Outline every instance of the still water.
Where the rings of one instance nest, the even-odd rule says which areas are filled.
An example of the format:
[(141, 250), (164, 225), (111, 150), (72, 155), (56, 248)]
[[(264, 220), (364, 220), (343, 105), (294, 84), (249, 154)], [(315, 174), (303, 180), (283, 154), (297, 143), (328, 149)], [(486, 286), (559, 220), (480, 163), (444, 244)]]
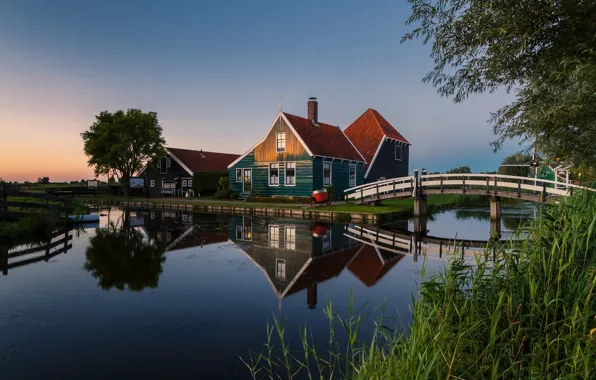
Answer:
[[(336, 311), (345, 315), (351, 293), (357, 306), (367, 303), (367, 311), (385, 304), (385, 318), (399, 318), (406, 325), (409, 320), (409, 306), (419, 280), (423, 261), (403, 247), (389, 250), (364, 244), (347, 236), (348, 225), (284, 219), (200, 214), (171, 211), (104, 210), (99, 225), (60, 234), (53, 239), (54, 244), (23, 255), (16, 255), (29, 247), (16, 247), (10, 250), (8, 264), (0, 264), (5, 275), (0, 277), (0, 375), (2, 379), (28, 379), (233, 378), (246, 378), (247, 372), (239, 358), (252, 350), (261, 351), (266, 339), (265, 326), (277, 315), (286, 321), (290, 337), (296, 343), (297, 325), (308, 324), (316, 336), (324, 340), (328, 332), (328, 324), (323, 314), (323, 307), (331, 300)], [(488, 209), (445, 211), (427, 220), (428, 233), (438, 237), (483, 240), (489, 237)], [(504, 235), (534, 217), (533, 207), (503, 209), (502, 231)], [(440, 257), (428, 253), (427, 268), (430, 272), (440, 270), (447, 255)], [(384, 227), (393, 231), (412, 231), (414, 220), (406, 220)]]

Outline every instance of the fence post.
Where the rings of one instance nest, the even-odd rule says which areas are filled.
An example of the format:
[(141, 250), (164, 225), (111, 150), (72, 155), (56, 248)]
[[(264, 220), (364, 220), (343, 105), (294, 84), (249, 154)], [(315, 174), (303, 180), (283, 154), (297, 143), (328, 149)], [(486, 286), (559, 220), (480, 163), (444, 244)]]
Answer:
[(441, 174), (440, 179), (440, 192), (443, 193), (443, 177)]
[(463, 182), (462, 180), (463, 186), (463, 192), (465, 195), (466, 189), (466, 178), (465, 176), (461, 177), (463, 178)]
[(518, 198), (522, 197), (521, 196), (521, 179), (518, 179)]
[(379, 185), (377, 182), (376, 187), (376, 194), (377, 200), (378, 200), (380, 196), (379, 193)]
[(395, 197), (396, 191), (396, 181), (395, 179), (391, 182), (393, 182), (393, 194)]
[(487, 175), (486, 180), (486, 192), (488, 196), (490, 193), (490, 177), (491, 176)]
[(497, 177), (495, 173), (494, 178), (494, 195), (497, 195)]
[(414, 197), (416, 197), (418, 196), (420, 191), (419, 186), (419, 182), (418, 169), (415, 169), (414, 172), (414, 187), (413, 191), (414, 193)]
[(3, 213), (8, 213), (7, 194), (4, 184), (0, 184), (0, 215), (5, 214)]

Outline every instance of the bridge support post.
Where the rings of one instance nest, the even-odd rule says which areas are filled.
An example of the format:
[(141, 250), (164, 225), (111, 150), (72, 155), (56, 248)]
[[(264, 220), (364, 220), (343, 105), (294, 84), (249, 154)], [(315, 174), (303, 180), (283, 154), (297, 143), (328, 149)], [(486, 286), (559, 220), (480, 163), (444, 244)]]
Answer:
[(8, 269), (8, 247), (3, 245), (0, 245), (0, 270), (2, 271), (3, 275), (7, 275)]
[(498, 219), (491, 219), (490, 222), (490, 239), (493, 240), (500, 240), (501, 238), (501, 220), (500, 218)]
[(427, 200), (425, 196), (421, 195), (420, 195), (413, 198), (414, 203), (414, 207), (413, 212), (415, 217), (424, 216), (426, 216), (427, 206)]
[(494, 219), (500, 219), (501, 217), (501, 201), (500, 197), (491, 197), (490, 200), (490, 216), (491, 220)]

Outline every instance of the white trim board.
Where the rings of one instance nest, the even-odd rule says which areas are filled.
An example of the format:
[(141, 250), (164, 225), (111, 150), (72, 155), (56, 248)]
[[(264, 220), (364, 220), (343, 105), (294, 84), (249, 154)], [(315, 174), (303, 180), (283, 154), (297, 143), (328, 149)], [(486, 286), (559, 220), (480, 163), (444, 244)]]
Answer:
[(383, 144), (387, 138), (385, 134), (378, 146), (374, 156), (373, 157), (373, 158), (369, 164), (369, 166), (366, 171), (364, 176), (365, 180), (367, 178), (372, 167), (380, 151)]
[(165, 152), (173, 158), (182, 168), (188, 172), (188, 174), (192, 176), (193, 174), (193, 172), (179, 159), (166, 148), (165, 151)]

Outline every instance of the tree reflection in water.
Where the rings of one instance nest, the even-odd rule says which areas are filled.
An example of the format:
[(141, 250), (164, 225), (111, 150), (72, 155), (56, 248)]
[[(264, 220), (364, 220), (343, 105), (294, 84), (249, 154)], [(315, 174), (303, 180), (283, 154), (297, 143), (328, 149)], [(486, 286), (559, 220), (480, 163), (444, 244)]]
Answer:
[(98, 279), (98, 285), (105, 290), (113, 288), (124, 290), (127, 286), (130, 291), (141, 291), (146, 288), (157, 288), (159, 279), (165, 260), (165, 247), (147, 239), (145, 235), (139, 230), (129, 227), (126, 221), (128, 218), (124, 217), (124, 222), (121, 227), (116, 224), (111, 224), (107, 227), (97, 228), (95, 236), (91, 237), (86, 252), (86, 262), (84, 267), (94, 278)]
[[(501, 217), (502, 222), (505, 228), (514, 231), (518, 230), (518, 227), (522, 229), (528, 227), (533, 223), (533, 219), (527, 215), (521, 214), (502, 214)], [(487, 210), (479, 210), (459, 209), (455, 211), (456, 219), (459, 220), (467, 220), (490, 221), (490, 212)]]

